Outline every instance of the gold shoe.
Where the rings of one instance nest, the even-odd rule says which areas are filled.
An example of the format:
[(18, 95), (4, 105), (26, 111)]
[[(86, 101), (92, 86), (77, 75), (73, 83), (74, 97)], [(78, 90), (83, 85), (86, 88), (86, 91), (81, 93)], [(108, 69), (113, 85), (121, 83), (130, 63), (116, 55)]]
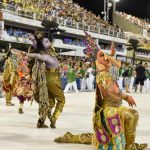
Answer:
[(51, 122), (50, 127), (54, 129), (55, 127), (56, 129), (56, 120), (52, 118), (50, 120)]
[(37, 128), (48, 128), (48, 126), (44, 124), (44, 121), (42, 121), (39, 119), (37, 124)]
[(10, 102), (11, 103), (6, 103), (6, 106), (14, 106), (14, 104)]
[(37, 128), (48, 128), (48, 126), (44, 124), (39, 124), (38, 123)]
[(145, 150), (148, 146), (148, 144), (146, 143), (141, 144), (135, 143), (137, 150)]
[(136, 146), (136, 144), (126, 144), (125, 150), (138, 150)]
[(24, 113), (22, 109), (23, 108), (19, 108), (18, 112), (19, 114), (23, 114)]

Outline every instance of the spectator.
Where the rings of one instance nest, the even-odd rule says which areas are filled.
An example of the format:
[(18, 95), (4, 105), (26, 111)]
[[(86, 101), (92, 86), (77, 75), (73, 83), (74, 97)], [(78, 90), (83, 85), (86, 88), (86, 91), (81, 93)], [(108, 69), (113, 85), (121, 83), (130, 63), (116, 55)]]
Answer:
[(150, 79), (149, 81), (150, 70), (148, 68), (148, 64), (146, 63), (144, 64), (145, 70), (145, 76), (144, 87), (147, 93), (148, 89), (149, 91), (150, 85)]
[(142, 64), (142, 62), (140, 62), (138, 66), (137, 66), (135, 70), (136, 72), (135, 86), (135, 92), (137, 92), (138, 86), (139, 82), (140, 84), (140, 92), (142, 93), (143, 88), (145, 79), (146, 78), (145, 73), (145, 68)]
[(127, 63), (125, 69), (126, 76), (125, 77), (125, 88), (127, 93), (129, 93), (129, 89), (131, 82), (131, 78), (133, 74), (133, 68), (131, 67), (132, 66)]
[(68, 83), (65, 88), (64, 92), (67, 93), (69, 90), (70, 88), (72, 91), (72, 86), (73, 88), (76, 92), (78, 92), (77, 88), (76, 79), (76, 73), (74, 69), (74, 64), (72, 63), (68, 71), (67, 78), (68, 76)]

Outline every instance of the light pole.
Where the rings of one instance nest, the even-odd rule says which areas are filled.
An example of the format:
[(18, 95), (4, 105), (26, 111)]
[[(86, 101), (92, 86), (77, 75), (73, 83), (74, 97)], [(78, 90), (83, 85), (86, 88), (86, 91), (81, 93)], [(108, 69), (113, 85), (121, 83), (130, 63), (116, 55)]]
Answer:
[(121, 0), (112, 0), (113, 4), (113, 10), (114, 14), (116, 10), (116, 3), (117, 3)]
[(112, 6), (111, 0), (107, 0), (107, 22), (109, 22), (109, 17), (110, 19), (109, 14), (110, 10)]
[(113, 5), (112, 18), (113, 26), (114, 24), (114, 17), (116, 10), (116, 3), (117, 3), (121, 0), (112, 0)]
[(112, 8), (112, 22), (114, 26), (114, 15), (116, 11), (116, 3), (117, 3), (121, 0), (104, 0), (104, 11), (101, 13), (104, 15), (104, 19), (105, 21), (109, 21), (109, 13), (111, 6)]
[(107, 0), (104, 0), (104, 12), (101, 13), (104, 15), (104, 21), (108, 20), (107, 19)]
[(104, 20), (108, 22), (109, 20), (109, 13), (110, 9), (112, 6), (111, 0), (104, 0), (104, 12), (101, 13), (104, 14)]

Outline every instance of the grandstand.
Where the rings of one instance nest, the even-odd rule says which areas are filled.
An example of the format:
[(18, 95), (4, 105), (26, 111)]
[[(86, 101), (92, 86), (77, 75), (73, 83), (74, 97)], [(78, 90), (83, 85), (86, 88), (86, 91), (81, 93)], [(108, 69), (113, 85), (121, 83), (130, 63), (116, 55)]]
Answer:
[(119, 27), (120, 25), (124, 31), (128, 31), (132, 32), (136, 34), (141, 34), (146, 38), (150, 38), (150, 22), (144, 20), (128, 14), (121, 12), (116, 12), (114, 15), (114, 19), (115, 25), (116, 23)]
[[(59, 24), (59, 28), (66, 31), (63, 33), (56, 33), (59, 35), (54, 36), (53, 44), (57, 49), (60, 55), (84, 56), (82, 51), (85, 47), (84, 42), (84, 30), (88, 31), (95, 40), (101, 49), (109, 52), (111, 41), (114, 41), (116, 44), (116, 48), (117, 52), (116, 56), (126, 57), (127, 53), (125, 46), (128, 40), (125, 33), (119, 28), (112, 26), (96, 15), (79, 6), (78, 4), (72, 2), (72, 0), (47, 0), (42, 2), (37, 0), (25, 0), (27, 1), (16, 0), (12, 1), (7, 0), (3, 1), (0, 1), (0, 50), (8, 49), (10, 43), (12, 47), (23, 50), (27, 50), (30, 45), (30, 41), (28, 38), (28, 33), (33, 33), (37, 30), (44, 29), (40, 22), (44, 19), (57, 22)], [(143, 52), (142, 57), (145, 57)]]

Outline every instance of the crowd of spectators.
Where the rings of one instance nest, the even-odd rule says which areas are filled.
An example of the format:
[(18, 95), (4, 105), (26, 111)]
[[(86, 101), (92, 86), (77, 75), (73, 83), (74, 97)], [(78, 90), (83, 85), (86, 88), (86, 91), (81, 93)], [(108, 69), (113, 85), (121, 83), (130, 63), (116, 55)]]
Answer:
[[(67, 94), (69, 87), (72, 91), (72, 87), (75, 92), (82, 91), (91, 91), (95, 90), (95, 78), (96, 74), (95, 70), (95, 66), (94, 62), (87, 59), (88, 58), (80, 57), (62, 56), (61, 57), (60, 61), (61, 63), (60, 71), (61, 75), (62, 87)], [(134, 89), (135, 91), (135, 87), (137, 83), (136, 81), (137, 79), (137, 66), (138, 68), (139, 64), (142, 64), (142, 67), (146, 69), (145, 70), (143, 73), (143, 77), (144, 76), (142, 88), (143, 90), (139, 92), (146, 92), (150, 91), (150, 66), (148, 66), (148, 63), (141, 63), (141, 62), (136, 65), (131, 65), (133, 64), (129, 63), (122, 62), (122, 66), (119, 69), (113, 66), (110, 68), (110, 72), (115, 78), (116, 79), (121, 90), (125, 90), (127, 93)]]
[[(24, 43), (29, 42), (28, 36), (30, 32), (31, 31), (26, 31), (23, 29), (12, 27), (9, 27), (5, 28), (5, 30), (8, 36), (13, 37), (15, 37), (18, 42), (20, 38), (23, 38), (23, 41), (26, 42)], [(83, 39), (71, 37), (62, 37), (62, 40), (64, 44), (73, 45), (77, 46), (86, 47), (85, 41)], [(109, 50), (111, 45), (109, 44), (107, 44), (99, 43), (100, 48), (104, 50)], [(123, 52), (125, 48), (124, 48), (121, 46), (116, 46), (116, 51), (118, 51)]]
[[(107, 44), (99, 43), (99, 47), (103, 50), (110, 50), (111, 46), (111, 44)], [(115, 50), (118, 52), (124, 52), (126, 48), (125, 49), (125, 45), (115, 45)]]
[[(132, 91), (134, 88), (136, 93), (137, 92), (136, 85), (137, 87), (139, 83), (137, 83), (137, 78), (141, 78), (139, 79), (143, 81), (141, 82), (140, 83), (140, 91), (141, 93), (144, 89), (144, 91), (147, 92), (150, 90), (150, 66), (148, 66), (148, 63), (145, 63), (141, 62), (136, 65), (132, 65), (131, 63), (122, 63), (122, 65), (120, 69), (119, 67), (118, 76), (118, 83), (121, 90), (124, 90), (129, 93), (131, 89)], [(139, 70), (139, 66), (142, 66), (143, 70)], [(138, 72), (140, 71), (141, 77), (138, 77)]]
[(6, 26), (2, 33), (0, 38), (5, 39), (11, 41), (17, 42), (26, 43), (30, 44), (31, 43), (28, 36), (31, 32), (20, 28), (15, 27), (17, 28), (13, 27), (7, 27), (6, 29)]
[[(61, 64), (60, 65), (60, 70), (62, 85), (62, 87), (65, 93), (67, 93), (69, 90), (77, 92), (80, 91), (93, 91), (95, 88), (95, 67), (94, 62), (84, 57), (77, 57), (65, 56), (61, 56), (60, 59)], [(72, 88), (73, 86), (73, 90)]]
[[(64, 44), (74, 45), (79, 46), (86, 47), (85, 41), (80, 39), (75, 39), (67, 37), (68, 38), (64, 38), (63, 41)], [(103, 50), (110, 50), (111, 44), (105, 43), (107, 44), (101, 43), (99, 43), (99, 47)], [(115, 50), (119, 52), (124, 52), (125, 48), (126, 50), (125, 45), (117, 45), (116, 47), (115, 45)], [(143, 52), (142, 54), (144, 54)]]
[(90, 11), (87, 10), (82, 7), (80, 7), (77, 3), (73, 3), (73, 1), (71, 0), (0, 0), (0, 2), (3, 2), (5, 8), (5, 4), (9, 4), (8, 8), (11, 10), (15, 9), (18, 12), (24, 13), (25, 12), (29, 14), (33, 14), (35, 13), (40, 16), (42, 14), (46, 14), (43, 16), (47, 17), (45, 16), (59, 17), (63, 19), (69, 20), (73, 22), (78, 22), (82, 23), (84, 27), (88, 27), (88, 25), (92, 26), (94, 28), (102, 28), (110, 30), (110, 29), (114, 30), (115, 28), (117, 31), (117, 27), (115, 27), (111, 26), (108, 22), (104, 21), (100, 16), (96, 16), (95, 14)]
[(79, 46), (86, 47), (86, 45), (84, 41), (85, 40), (78, 39), (64, 38), (63, 41), (64, 44), (74, 45)]
[(148, 30), (146, 31), (150, 32), (150, 22), (147, 21), (143, 19), (141, 19), (137, 17), (127, 14), (124, 12), (116, 12), (117, 14), (124, 18), (137, 25), (140, 27), (143, 27), (141, 28)]
[(149, 57), (150, 55), (150, 53), (146, 52), (136, 52), (136, 55), (142, 55), (143, 56), (144, 55)]
[[(76, 39), (67, 37), (63, 39), (63, 43), (66, 44), (79, 46), (86, 47), (85, 41), (81, 39)], [(99, 47), (103, 50), (110, 50), (111, 44), (105, 43), (106, 44), (102, 43), (99, 43)], [(125, 48), (125, 45), (117, 45), (116, 47), (115, 45), (115, 50), (119, 52), (124, 52)]]
[(20, 29), (19, 29), (10, 28), (6, 30), (8, 35), (10, 36), (14, 36), (20, 38), (18, 37), (28, 38), (28, 32), (24, 31)]

